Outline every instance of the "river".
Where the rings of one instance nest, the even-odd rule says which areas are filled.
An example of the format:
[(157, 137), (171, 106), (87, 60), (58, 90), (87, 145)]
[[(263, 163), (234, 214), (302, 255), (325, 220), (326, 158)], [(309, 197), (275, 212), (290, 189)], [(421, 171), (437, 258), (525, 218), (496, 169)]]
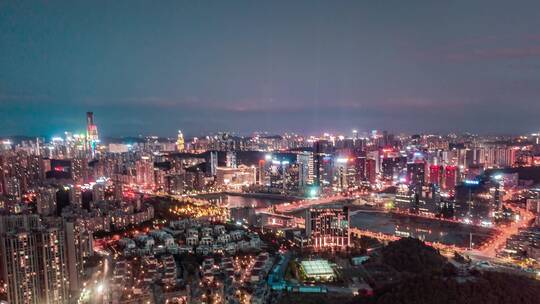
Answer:
[[(456, 223), (405, 215), (401, 215), (379, 212), (368, 212), (356, 211), (351, 214), (350, 222), (351, 226), (365, 230), (393, 235), (415, 237), (430, 242), (438, 242), (449, 245), (456, 245), (462, 247), (468, 247), (471, 233), (472, 235), (473, 247), (476, 247), (489, 238), (493, 233), (493, 229), (483, 228)], [(287, 202), (287, 200), (276, 198), (257, 197), (222, 194), (210, 194), (199, 196), (202, 198), (230, 208), (243, 207), (263, 208)]]
[(469, 247), (471, 233), (472, 237), (473, 247), (476, 247), (492, 236), (494, 229), (466, 225), (458, 223), (437, 220), (412, 216), (377, 212), (360, 212), (353, 213), (350, 220), (352, 227), (356, 227), (365, 230), (400, 236), (408, 236), (415, 237), (428, 242), (439, 242), (448, 245), (456, 245), (462, 247)]

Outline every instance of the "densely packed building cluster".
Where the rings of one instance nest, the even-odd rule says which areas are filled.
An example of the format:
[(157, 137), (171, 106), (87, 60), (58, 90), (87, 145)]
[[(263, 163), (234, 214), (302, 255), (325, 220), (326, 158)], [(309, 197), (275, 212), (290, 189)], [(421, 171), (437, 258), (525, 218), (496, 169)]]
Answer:
[[(311, 199), (330, 202), (335, 197), (356, 200), (379, 210), (411, 214), (488, 227), (515, 221), (521, 215), (502, 202), (510, 202), (525, 207), (532, 213), (539, 213), (540, 144), (538, 135), (525, 136), (429, 135), (394, 135), (387, 132), (353, 133), (347, 136), (327, 134), (316, 136), (255, 134), (251, 136), (238, 136), (227, 133), (187, 138), (180, 131), (176, 138), (141, 137), (118, 139), (100, 139), (92, 113), (87, 113), (87, 131), (83, 134), (66, 132), (61, 138), (5, 138), (0, 144), (0, 246), (3, 292), (10, 303), (64, 303), (102, 294), (102, 300), (123, 303), (154, 301), (158, 293), (165, 299), (182, 303), (191, 298), (233, 299), (256, 302), (266, 298), (263, 280), (270, 270), (273, 260), (264, 249), (266, 245), (259, 233), (247, 228), (266, 229), (287, 238), (286, 244), (320, 250), (347, 249), (351, 246), (350, 211), (346, 206), (311, 206)], [(224, 192), (274, 198), (288, 198), (288, 203), (266, 209), (254, 206), (228, 206), (211, 198), (199, 199), (192, 196)], [(504, 253), (515, 258), (538, 258), (538, 232), (531, 226), (508, 239)], [(191, 280), (200, 283), (199, 287), (181, 280), (187, 276), (185, 261), (178, 256), (206, 257), (196, 267), (201, 267), (199, 275), (189, 274)], [(113, 269), (112, 292), (103, 292), (98, 273), (103, 265)], [(258, 288), (244, 288), (238, 293), (233, 290), (246, 282)], [(148, 197), (166, 199), (167, 203), (152, 201)], [(300, 210), (305, 215), (292, 214), (292, 210)], [(158, 211), (169, 218), (155, 217)], [(222, 224), (228, 221), (236, 228)], [(94, 235), (102, 236), (96, 243)]]

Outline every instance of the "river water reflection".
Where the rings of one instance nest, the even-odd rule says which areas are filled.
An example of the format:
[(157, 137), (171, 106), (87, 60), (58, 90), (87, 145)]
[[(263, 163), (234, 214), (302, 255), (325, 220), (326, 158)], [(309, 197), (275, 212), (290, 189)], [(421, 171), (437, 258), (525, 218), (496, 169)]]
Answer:
[(472, 234), (473, 247), (477, 247), (491, 237), (494, 232), (493, 229), (472, 226), (456, 223), (405, 215), (374, 212), (355, 212), (351, 217), (351, 226), (370, 231), (399, 236), (408, 236), (415, 237), (430, 242), (439, 242), (448, 245), (456, 245), (462, 247), (469, 247), (470, 235)]
[[(354, 227), (373, 232), (378, 232), (391, 235), (415, 237), (430, 242), (438, 242), (449, 245), (456, 245), (462, 247), (469, 247), (470, 234), (472, 234), (473, 247), (476, 247), (487, 240), (493, 233), (492, 229), (464, 225), (457, 223), (447, 222), (405, 215), (392, 214), (379, 212), (371, 212), (355, 211), (351, 213), (351, 227)], [(286, 200), (277, 198), (271, 198), (251, 197), (222, 194), (208, 194), (200, 197), (229, 208), (248, 207), (259, 209), (286, 202)], [(297, 212), (294, 216), (300, 216), (304, 212)]]

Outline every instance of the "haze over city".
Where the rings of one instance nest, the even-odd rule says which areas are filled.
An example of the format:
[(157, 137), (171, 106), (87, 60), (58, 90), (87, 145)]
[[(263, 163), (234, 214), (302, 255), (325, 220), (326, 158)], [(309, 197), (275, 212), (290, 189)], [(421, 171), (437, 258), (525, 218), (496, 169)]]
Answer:
[(528, 133), (538, 130), (537, 114), (540, 109), (538, 98), (540, 39), (539, 5), (537, 1), (520, 1), (518, 5), (505, 1), (425, 1), (220, 1), (166, 1), (158, 5), (148, 1), (96, 1), (75, 3), (70, 1), (3, 1), (0, 5), (0, 135), (54, 135), (69, 129), (84, 129), (79, 114), (91, 110), (98, 114), (104, 136), (150, 135), (173, 136), (179, 127), (192, 136), (225, 129), (245, 135), (255, 131), (315, 133), (325, 131), (348, 132), (355, 128), (360, 130), (385, 129), (397, 132), (429, 132)]

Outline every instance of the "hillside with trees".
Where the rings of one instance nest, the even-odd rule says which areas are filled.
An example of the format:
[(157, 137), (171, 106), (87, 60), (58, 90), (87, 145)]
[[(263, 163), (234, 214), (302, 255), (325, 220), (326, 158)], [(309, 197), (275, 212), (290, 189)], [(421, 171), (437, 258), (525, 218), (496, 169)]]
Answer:
[(428, 246), (418, 239), (412, 238), (404, 238), (397, 241), (392, 242), (383, 248), (381, 253), (383, 263), (391, 266), (398, 271), (402, 272), (417, 273), (429, 272), (441, 270), (447, 262), (445, 258), (439, 254), (437, 250), (430, 246)]

